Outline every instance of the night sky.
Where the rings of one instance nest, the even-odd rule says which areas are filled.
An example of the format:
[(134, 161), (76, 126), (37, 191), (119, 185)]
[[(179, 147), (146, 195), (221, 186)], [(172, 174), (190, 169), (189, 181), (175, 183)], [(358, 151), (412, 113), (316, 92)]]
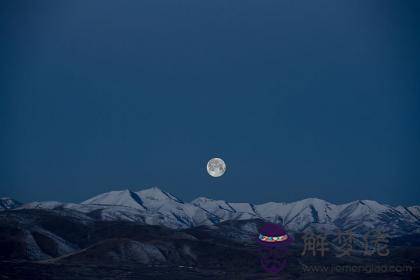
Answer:
[[(102, 192), (128, 188), (134, 190), (157, 186), (187, 201), (200, 196), (239, 202), (292, 201), (312, 196), (338, 203), (361, 199), (371, 199), (394, 205), (420, 205), (420, 1), (378, 1), (212, 0), (58, 1), (2, 1), (0, 5), (0, 111), (1, 138), (0, 153), (0, 196), (9, 196), (25, 202), (39, 200), (81, 201)], [(223, 158), (229, 167), (221, 178), (210, 178), (205, 169), (207, 160), (216, 156)]]

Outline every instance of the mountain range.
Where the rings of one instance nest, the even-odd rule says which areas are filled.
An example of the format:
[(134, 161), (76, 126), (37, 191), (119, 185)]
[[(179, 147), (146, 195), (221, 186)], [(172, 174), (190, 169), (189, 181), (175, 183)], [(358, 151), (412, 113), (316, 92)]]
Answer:
[[(361, 200), (338, 205), (320, 199), (312, 198), (290, 203), (272, 202), (256, 205), (249, 203), (234, 203), (201, 197), (187, 203), (157, 187), (134, 192), (129, 190), (115, 191), (100, 194), (80, 203), (68, 203), (53, 201), (32, 202), (23, 204), (10, 198), (0, 198), (0, 278), (25, 280), (122, 279), (168, 280), (177, 279), (278, 279), (261, 268), (261, 246), (256, 242), (259, 231), (267, 221), (282, 224), (295, 242), (290, 245), (287, 260), (289, 264), (281, 279), (355, 279), (353, 274), (322, 274), (302, 271), (301, 264), (348, 264), (359, 266), (368, 263), (380, 263), (385, 265), (410, 264), (414, 268), (412, 273), (386, 275), (387, 279), (419, 279), (420, 268), (416, 262), (420, 257), (420, 210), (418, 206), (405, 207), (399, 206), (395, 207), (368, 200)], [(385, 232), (391, 255), (387, 258), (375, 255), (365, 257), (363, 253), (365, 233), (380, 229)], [(304, 245), (303, 238), (307, 231), (327, 234), (330, 250), (326, 257), (302, 256)], [(337, 230), (350, 230), (355, 234), (353, 242), (354, 250), (346, 259), (334, 257), (339, 248), (333, 239)], [(381, 273), (374, 277), (368, 274), (357, 274), (357, 279), (384, 279)]]
[(256, 205), (251, 203), (235, 203), (202, 197), (196, 199), (190, 202), (184, 202), (180, 199), (156, 187), (133, 192), (129, 190), (113, 191), (100, 194), (80, 203), (68, 203), (52, 201), (33, 202), (22, 204), (10, 198), (0, 198), (0, 209), (7, 210), (40, 209), (53, 211), (87, 220), (116, 221), (129, 221), (147, 225), (159, 225), (174, 229), (185, 229), (200, 226), (211, 226), (227, 221), (235, 221), (257, 219), (281, 224), (288, 230), (294, 232), (303, 232), (308, 230), (321, 232), (330, 232), (340, 230), (349, 230), (358, 234), (364, 234), (372, 230), (380, 229), (393, 237), (420, 233), (420, 206), (412, 206), (408, 207), (400, 206), (395, 207), (370, 200), (360, 200), (342, 204), (335, 204), (316, 198), (310, 198), (290, 203), (276, 202), (270, 202)]

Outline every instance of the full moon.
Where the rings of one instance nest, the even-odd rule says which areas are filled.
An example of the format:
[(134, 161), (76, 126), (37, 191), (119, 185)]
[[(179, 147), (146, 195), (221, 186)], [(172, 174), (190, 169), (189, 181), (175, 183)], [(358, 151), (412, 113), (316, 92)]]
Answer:
[(226, 169), (226, 165), (224, 161), (222, 159), (218, 158), (213, 158), (207, 162), (207, 171), (211, 177), (219, 177), (223, 175), (225, 173)]

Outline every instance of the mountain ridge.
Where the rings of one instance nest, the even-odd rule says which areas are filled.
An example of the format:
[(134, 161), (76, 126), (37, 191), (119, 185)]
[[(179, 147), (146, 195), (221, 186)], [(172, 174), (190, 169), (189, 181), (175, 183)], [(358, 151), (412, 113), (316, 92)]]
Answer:
[(153, 225), (162, 225), (174, 229), (189, 228), (204, 225), (214, 225), (225, 221), (259, 219), (284, 225), (289, 230), (297, 232), (308, 230), (318, 231), (323, 230), (354, 230), (361, 234), (377, 228), (383, 228), (392, 235), (402, 235), (420, 232), (420, 206), (399, 206), (395, 207), (370, 200), (358, 200), (341, 204), (336, 204), (317, 198), (309, 198), (293, 202), (270, 202), (259, 204), (230, 202), (203, 197), (199, 197), (189, 202), (185, 202), (171, 194), (155, 187), (137, 191), (123, 190), (106, 192), (93, 197), (80, 203), (42, 202), (35, 202), (19, 205), (14, 209), (26, 209), (65, 210), (73, 213), (77, 212), (94, 219), (107, 220), (121, 220)]

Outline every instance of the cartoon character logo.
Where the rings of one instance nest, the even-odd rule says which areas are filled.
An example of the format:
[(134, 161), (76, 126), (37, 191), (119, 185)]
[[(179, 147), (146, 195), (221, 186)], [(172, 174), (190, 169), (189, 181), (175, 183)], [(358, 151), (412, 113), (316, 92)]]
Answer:
[(292, 242), (292, 239), (280, 225), (276, 224), (267, 223), (260, 230), (257, 242), (258, 242), (260, 246), (259, 250), (260, 261), (262, 268), (266, 271), (272, 274), (278, 274), (283, 271), (287, 264), (287, 259), (286, 259), (288, 251), (287, 249), (288, 245)]

